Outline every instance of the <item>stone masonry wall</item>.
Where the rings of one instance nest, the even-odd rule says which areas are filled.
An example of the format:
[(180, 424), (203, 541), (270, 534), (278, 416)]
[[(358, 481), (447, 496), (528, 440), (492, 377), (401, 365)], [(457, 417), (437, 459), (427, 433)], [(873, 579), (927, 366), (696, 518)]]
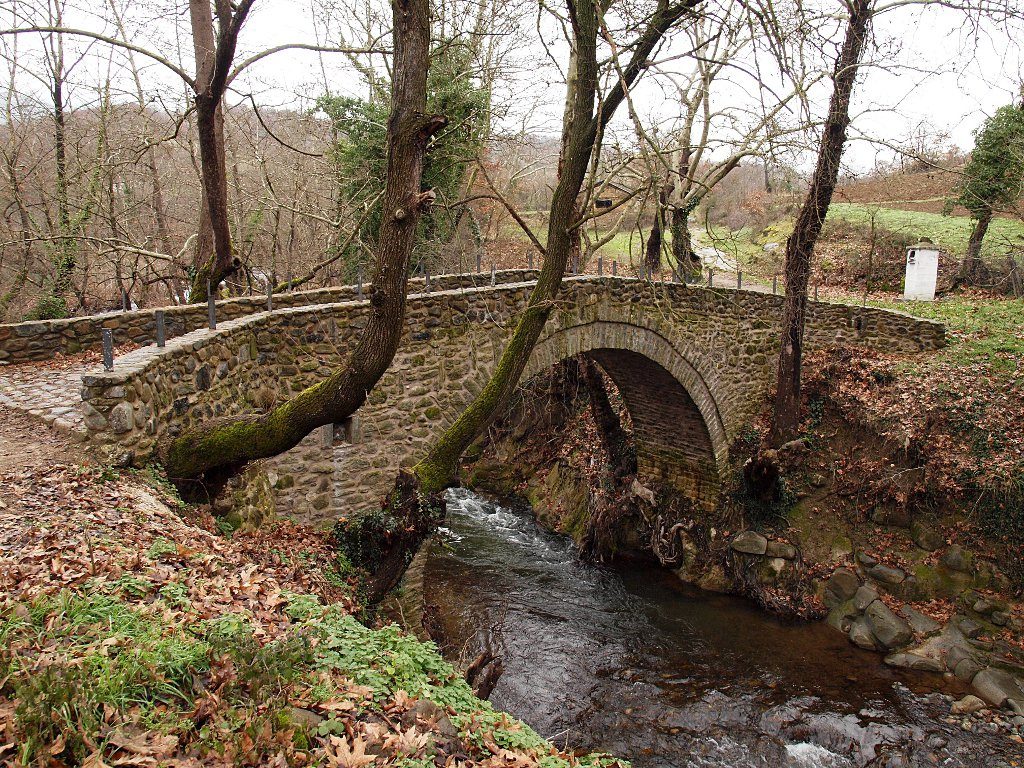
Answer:
[[(145, 345), (154, 343), (156, 332), (156, 311), (161, 308), (165, 314), (166, 337), (170, 339), (208, 326), (207, 304), (192, 304), (122, 312), (114, 312), (85, 317), (6, 324), (0, 324), (0, 364), (49, 359), (58, 354), (72, 354), (101, 347), (103, 329), (112, 329), (115, 346), (130, 343)], [(337, 287), (277, 294), (273, 298), (273, 308), (280, 309), (352, 301), (357, 299), (357, 286)], [(266, 311), (266, 296), (247, 296), (216, 301), (218, 323)], [(442, 275), (431, 278), (431, 288), (437, 291), (490, 285), (490, 272), (474, 274)], [(535, 279), (537, 272), (529, 270), (506, 270), (495, 273), (495, 283), (509, 283)], [(410, 292), (425, 289), (425, 278), (410, 279)]]
[[(649, 412), (636, 420), (638, 446), (646, 470), (698, 495), (715, 494), (717, 473), (733, 438), (762, 408), (772, 383), (782, 307), (781, 297), (743, 291), (650, 285), (634, 279), (574, 278), (565, 282), (556, 308), (527, 368), (527, 378), (570, 355), (587, 352), (610, 367), (632, 408)], [(273, 477), (278, 511), (313, 523), (377, 506), (398, 468), (416, 462), (432, 439), (451, 423), (489, 377), (532, 287), (531, 282), (410, 296), (404, 337), (394, 362), (357, 415), (358, 424), (339, 425), (331, 436), (313, 434), (294, 450), (263, 463)], [(263, 410), (324, 376), (343, 359), (366, 322), (366, 301), (282, 309), (223, 322), (216, 331), (198, 330), (169, 341), (165, 349), (143, 348), (118, 360), (116, 370), (82, 377), (90, 440), (144, 459), (158, 442), (212, 416)], [(943, 346), (944, 326), (893, 312), (814, 302), (808, 309), (807, 347), (812, 348), (851, 342), (891, 351), (913, 352)], [(325, 478), (332, 473), (329, 504)]]

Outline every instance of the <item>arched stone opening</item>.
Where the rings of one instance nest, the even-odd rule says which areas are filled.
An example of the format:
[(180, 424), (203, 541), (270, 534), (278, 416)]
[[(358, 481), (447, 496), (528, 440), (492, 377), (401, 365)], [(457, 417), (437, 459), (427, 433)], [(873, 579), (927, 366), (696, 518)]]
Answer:
[(538, 343), (525, 373), (524, 379), (577, 354), (583, 354), (598, 363), (612, 379), (622, 395), (633, 423), (639, 475), (642, 479), (665, 481), (708, 509), (718, 502), (720, 474), (728, 453), (725, 428), (714, 396), (698, 369), (675, 349), (668, 340), (653, 331), (638, 326), (606, 322), (596, 322), (557, 331)]

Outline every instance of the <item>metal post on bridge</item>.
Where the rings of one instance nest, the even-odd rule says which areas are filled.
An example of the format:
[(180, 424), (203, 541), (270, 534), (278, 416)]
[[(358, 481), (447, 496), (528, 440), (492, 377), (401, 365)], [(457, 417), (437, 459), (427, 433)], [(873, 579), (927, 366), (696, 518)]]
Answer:
[(742, 271), (737, 270), (737, 289), (741, 289), (742, 287)]
[(491, 286), (496, 286), (496, 269), (494, 264), (492, 262), (491, 269), (491, 273), (490, 282)]
[(357, 267), (357, 297), (362, 300), (363, 297), (363, 286), (362, 267), (361, 265)]
[(274, 285), (273, 280), (268, 280), (267, 289), (266, 303), (266, 307), (268, 312), (273, 312), (273, 295)]
[(529, 270), (534, 270), (534, 256), (531, 250), (528, 254), (528, 266)]
[(425, 291), (429, 292), (431, 289), (431, 276), (428, 268), (424, 268), (425, 278)]
[(207, 281), (208, 295), (208, 325), (210, 330), (215, 330), (217, 326), (216, 317), (216, 309), (215, 298), (211, 281)]
[(713, 268), (708, 266), (707, 275), (707, 283), (708, 287), (713, 287)]
[(814, 297), (813, 299), (816, 303), (818, 300), (818, 283), (815, 283), (814, 288)]
[(597, 265), (598, 276), (600, 277), (603, 276), (603, 257), (600, 253), (598, 256)]
[(130, 308), (130, 304), (129, 295), (127, 290), (122, 290), (122, 312), (128, 312)]
[(482, 272), (482, 255), (479, 251), (477, 254), (477, 270), (476, 270), (478, 274)]
[(617, 277), (617, 260), (613, 260), (612, 263), (612, 277)]
[(166, 337), (165, 314), (164, 310), (156, 310), (155, 315), (155, 322), (156, 326), (155, 330), (156, 340), (156, 345), (159, 349), (165, 347)]
[(772, 290), (773, 295), (777, 295), (778, 282), (778, 278), (777, 274), (773, 275)]
[(104, 370), (109, 371), (113, 370), (113, 341), (111, 329), (102, 329), (102, 349)]

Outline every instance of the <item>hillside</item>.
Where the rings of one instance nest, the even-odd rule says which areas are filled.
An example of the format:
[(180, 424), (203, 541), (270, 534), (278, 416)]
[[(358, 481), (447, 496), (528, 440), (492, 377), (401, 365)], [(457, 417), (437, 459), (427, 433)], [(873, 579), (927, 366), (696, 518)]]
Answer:
[[(840, 203), (879, 204), (889, 209), (935, 213), (942, 213), (945, 199), (949, 197), (959, 177), (958, 170), (935, 169), (916, 173), (896, 173), (885, 176), (873, 176), (844, 182), (836, 190), (834, 201)], [(965, 209), (954, 210), (954, 215), (966, 215)]]
[(525, 726), (476, 698), (461, 674), (429, 645), (391, 625), (377, 622), (361, 608), (340, 561), (321, 532), (284, 522), (224, 537), (210, 516), (183, 504), (156, 470), (118, 471), (98, 466), (31, 420), (0, 407), (0, 589), (0, 765), (165, 766), (388, 766), (420, 768), (437, 765), (488, 766), (614, 766), (613, 759), (564, 755)]

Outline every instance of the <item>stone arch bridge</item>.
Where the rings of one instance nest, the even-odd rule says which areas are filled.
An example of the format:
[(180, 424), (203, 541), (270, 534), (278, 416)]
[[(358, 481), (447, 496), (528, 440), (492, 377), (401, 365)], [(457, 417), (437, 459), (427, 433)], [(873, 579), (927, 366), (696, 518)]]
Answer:
[[(103, 322), (137, 344), (152, 332), (152, 313), (140, 312), (94, 319), (0, 326), (0, 359), (8, 351), (0, 372), (0, 402), (29, 409), (111, 452), (132, 453), (137, 464), (146, 461), (160, 441), (205, 418), (266, 408), (317, 380), (341, 362), (367, 320), (367, 303), (348, 288), (288, 295), (270, 312), (253, 300), (222, 301), (221, 314), (231, 317), (211, 331), (183, 307), (172, 337), (162, 349), (148, 343), (118, 358), (112, 372), (95, 365), (62, 371), (55, 382), (39, 379), (39, 364), (18, 364), (18, 357), (40, 357), (39, 347), (93, 347)], [(666, 480), (705, 504), (713, 504), (730, 443), (763, 407), (773, 383), (783, 298), (760, 292), (653, 283), (630, 278), (582, 277), (566, 279), (524, 379), (580, 352), (597, 361), (619, 387), (633, 420), (641, 478)], [(291, 451), (257, 464), (238, 493), (284, 514), (314, 523), (377, 506), (400, 466), (415, 463), (435, 436), (450, 424), (488, 379), (532, 288), (535, 274), (516, 271), (496, 275), (447, 276), (413, 287), (408, 304), (405, 335), (391, 368), (370, 394), (367, 404), (348, 423), (318, 429)], [(943, 346), (944, 326), (895, 312), (823, 302), (809, 303), (807, 349), (850, 343), (891, 351), (919, 352)], [(49, 387), (45, 408), (31, 408), (33, 387)]]

